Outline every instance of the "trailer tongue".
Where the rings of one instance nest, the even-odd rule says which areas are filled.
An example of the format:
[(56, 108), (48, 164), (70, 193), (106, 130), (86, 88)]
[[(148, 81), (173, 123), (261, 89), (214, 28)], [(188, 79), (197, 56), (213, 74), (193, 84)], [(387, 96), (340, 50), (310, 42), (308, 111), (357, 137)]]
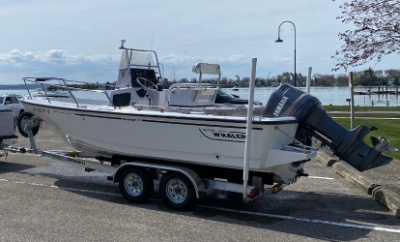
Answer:
[(334, 154), (351, 165), (355, 168), (361, 171), (381, 166), (391, 161), (391, 158), (380, 154), (384, 150), (391, 150), (392, 148), (388, 146), (388, 142), (383, 138), (377, 139), (371, 136), (373, 147), (368, 146), (363, 140), (370, 131), (376, 130), (376, 127), (367, 127), (362, 125), (352, 130), (348, 130), (334, 120), (324, 111), (320, 102), (317, 98), (290, 85), (284, 84), (274, 91), (271, 95), (264, 111), (263, 117), (295, 117), (300, 123), (297, 133), (296, 138), (303, 141), (309, 140), (314, 137), (333, 150)]

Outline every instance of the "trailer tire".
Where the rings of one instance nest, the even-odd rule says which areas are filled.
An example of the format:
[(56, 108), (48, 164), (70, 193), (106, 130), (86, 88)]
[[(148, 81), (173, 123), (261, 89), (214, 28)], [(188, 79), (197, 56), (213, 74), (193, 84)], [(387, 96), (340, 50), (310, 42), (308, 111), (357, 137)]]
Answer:
[[(19, 131), (21, 135), (25, 137), (29, 137), (28, 134), (28, 133), (25, 129), (25, 124), (31, 120), (31, 119), (35, 118), (33, 114), (25, 111), (20, 114), (18, 118), (17, 125)], [(38, 133), (40, 125), (38, 125), (32, 129), (32, 133), (34, 137), (37, 133)]]
[(174, 172), (168, 172), (161, 177), (160, 186), (160, 190), (161, 196), (163, 200), (169, 207), (180, 210), (187, 210), (192, 209), (194, 205), (196, 200), (195, 191), (192, 182), (184, 175), (180, 173)]
[(153, 192), (153, 186), (154, 188), (152, 177), (151, 179), (150, 173), (143, 169), (131, 167), (124, 170), (121, 175), (119, 181), (119, 187), (120, 191), (124, 198), (130, 202), (135, 203), (144, 203), (148, 201)]

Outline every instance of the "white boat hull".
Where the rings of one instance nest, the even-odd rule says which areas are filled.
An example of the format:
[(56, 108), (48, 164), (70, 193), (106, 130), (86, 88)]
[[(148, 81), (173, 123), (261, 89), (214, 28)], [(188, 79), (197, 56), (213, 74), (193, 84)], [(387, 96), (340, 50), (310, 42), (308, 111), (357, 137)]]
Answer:
[[(134, 108), (93, 110), (88, 107), (84, 108), (68, 107), (64, 104), (59, 106), (54, 102), (50, 105), (39, 101), (31, 100), (22, 101), (26, 109), (55, 127), (55, 129), (66, 141), (79, 150), (91, 153), (98, 157), (110, 157), (114, 155), (132, 157), (141, 157), (169, 161), (184, 162), (202, 165), (238, 169), (242, 169), (245, 141), (245, 118), (237, 117), (222, 117), (206, 115), (200, 115), (138, 110)], [(259, 121), (253, 121), (250, 150), (249, 165), (250, 170), (268, 172), (272, 167), (310, 159), (315, 156), (315, 152), (300, 152), (281, 150), (282, 146), (291, 143), (297, 128), (297, 121), (292, 118), (259, 118)]]

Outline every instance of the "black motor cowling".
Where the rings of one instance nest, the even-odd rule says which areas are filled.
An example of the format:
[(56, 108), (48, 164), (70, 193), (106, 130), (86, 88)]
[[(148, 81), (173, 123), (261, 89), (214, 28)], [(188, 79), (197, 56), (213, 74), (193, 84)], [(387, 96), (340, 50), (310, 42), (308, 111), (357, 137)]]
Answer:
[(331, 118), (322, 107), (321, 103), (317, 98), (294, 87), (288, 84), (283, 84), (278, 87), (271, 95), (266, 105), (263, 116), (266, 117), (280, 117), (291, 116), (296, 118), (299, 122), (299, 126), (297, 136), (304, 136), (300, 139), (310, 139), (314, 137), (321, 141), (323, 145), (329, 146), (337, 156), (357, 169), (361, 171), (380, 166), (389, 162), (391, 158), (384, 156), (377, 150), (364, 143), (363, 139), (371, 130), (375, 130), (375, 127), (370, 128), (362, 125), (352, 130), (348, 130)]

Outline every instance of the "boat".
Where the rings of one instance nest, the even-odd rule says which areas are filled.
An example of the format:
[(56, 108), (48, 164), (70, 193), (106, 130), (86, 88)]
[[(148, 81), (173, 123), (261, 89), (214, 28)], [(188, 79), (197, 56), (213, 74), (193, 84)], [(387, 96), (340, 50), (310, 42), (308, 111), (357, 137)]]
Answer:
[(271, 87), (277, 87), (281, 84), (280, 83), (275, 81), (271, 83)]
[[(317, 149), (311, 146), (311, 138), (316, 138), (332, 149), (334, 153), (360, 171), (384, 165), (387, 161), (380, 153), (386, 146), (375, 141), (375, 147), (370, 147), (362, 141), (372, 128), (361, 126), (353, 130), (349, 131), (330, 118), (323, 109), (318, 99), (288, 84), (282, 84), (273, 92), (265, 106), (251, 112), (251, 103), (242, 105), (220, 104), (215, 103), (216, 96), (220, 90), (219, 83), (206, 83), (202, 81), (203, 75), (222, 75), (219, 64), (195, 63), (191, 71), (199, 75), (198, 83), (177, 83), (165, 89), (159, 84), (163, 78), (156, 51), (126, 48), (123, 41), (120, 47), (122, 53), (117, 82), (113, 90), (84, 90), (96, 94), (100, 94), (103, 98), (90, 99), (77, 96), (74, 91), (83, 92), (69, 83), (73, 80), (51, 77), (23, 77), (24, 83), (33, 82), (42, 86), (51, 85), (56, 82), (59, 88), (67, 90), (70, 96), (64, 98), (45, 96), (29, 95), (21, 101), (26, 109), (37, 117), (53, 126), (56, 132), (67, 142), (78, 150), (101, 161), (111, 162), (111, 166), (122, 166), (132, 161), (140, 161), (141, 166), (163, 169), (168, 166), (177, 166), (186, 174), (197, 174), (191, 178), (196, 185), (196, 177), (220, 178), (239, 183), (244, 178), (241, 171), (248, 169), (250, 176), (261, 178), (262, 185), (288, 185), (296, 182), (298, 178), (306, 175), (303, 165), (317, 155)], [(120, 189), (125, 192), (129, 186), (122, 185), (127, 181), (120, 181)], [(245, 158), (248, 165), (244, 165)], [(124, 196), (134, 200), (131, 196)]]
[[(158, 82), (163, 79), (156, 51), (127, 48), (122, 43), (120, 48), (122, 52), (118, 78), (114, 90), (109, 91), (91, 90), (86, 91), (103, 95), (104, 99), (85, 99), (76, 97), (74, 90), (66, 79), (51, 77), (23, 77), (24, 83), (33, 82), (45, 86), (60, 83), (59, 89), (66, 89), (70, 96), (61, 98), (49, 96), (28, 95), (22, 102), (26, 110), (53, 126), (55, 131), (67, 142), (77, 149), (101, 160), (110, 160), (116, 164), (124, 160), (142, 159), (148, 161), (155, 161), (167, 164), (187, 165), (204, 168), (210, 172), (211, 168), (217, 170), (224, 176), (221, 171), (234, 170), (238, 171), (242, 169), (246, 135), (246, 105), (215, 104), (215, 98), (220, 89), (218, 84), (203, 83), (202, 76), (206, 74), (221, 76), (219, 64), (196, 63), (191, 70), (199, 75), (199, 83), (177, 83), (164, 90)], [(290, 117), (269, 118), (258, 116), (253, 118), (249, 162), (249, 172), (258, 173), (286, 184), (294, 183), (303, 172), (303, 164), (316, 156), (316, 149), (297, 142), (294, 138), (298, 125), (297, 119)]]
[(232, 88), (232, 91), (239, 91), (239, 88), (235, 86)]
[(51, 89), (45, 90), (41, 88), (40, 88), (36, 90), (32, 92), (31, 91), (29, 95), (39, 97), (55, 97), (66, 98), (70, 96), (68, 92), (65, 90), (53, 90)]

